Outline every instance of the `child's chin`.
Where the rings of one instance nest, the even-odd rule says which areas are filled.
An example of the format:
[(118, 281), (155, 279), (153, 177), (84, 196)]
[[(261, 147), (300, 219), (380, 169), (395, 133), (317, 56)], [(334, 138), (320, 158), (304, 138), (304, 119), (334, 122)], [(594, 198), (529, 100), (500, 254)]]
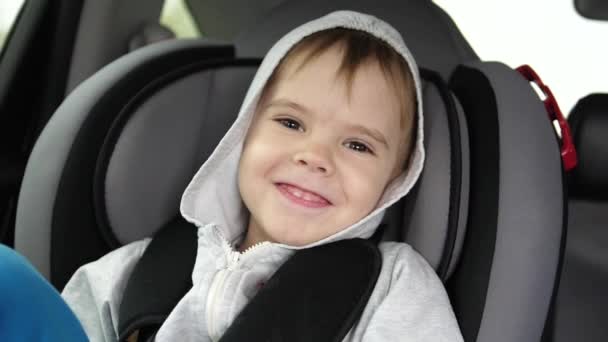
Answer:
[(280, 239), (278, 239), (279, 243), (289, 246), (296, 247), (301, 247), (314, 243), (316, 240), (313, 238), (307, 238), (303, 236), (290, 236), (288, 237), (284, 237)]
[(278, 243), (289, 246), (294, 247), (302, 247), (310, 245), (329, 237), (325, 235), (320, 236), (304, 235), (291, 235), (289, 236), (282, 236), (281, 238), (277, 239)]

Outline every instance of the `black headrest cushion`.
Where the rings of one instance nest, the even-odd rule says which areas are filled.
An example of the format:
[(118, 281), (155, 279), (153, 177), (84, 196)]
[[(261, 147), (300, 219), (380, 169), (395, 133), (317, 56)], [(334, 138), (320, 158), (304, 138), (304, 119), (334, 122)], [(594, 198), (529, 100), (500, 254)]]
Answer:
[(571, 196), (593, 199), (608, 199), (608, 94), (592, 94), (580, 99), (572, 111), (569, 120), (571, 126), (579, 161), (577, 168), (572, 173), (569, 188)]

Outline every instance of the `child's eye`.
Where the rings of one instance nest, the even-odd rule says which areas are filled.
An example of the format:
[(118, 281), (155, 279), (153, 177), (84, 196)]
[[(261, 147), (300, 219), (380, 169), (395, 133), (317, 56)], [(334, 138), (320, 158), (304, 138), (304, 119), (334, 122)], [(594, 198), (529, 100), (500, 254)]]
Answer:
[(276, 121), (285, 127), (289, 129), (300, 130), (298, 131), (303, 131), (302, 127), (299, 122), (298, 122), (295, 120), (287, 118), (281, 118), (274, 120)]
[(357, 152), (364, 153), (368, 153), (373, 154), (373, 151), (366, 144), (359, 142), (355, 141), (351, 141), (346, 143), (347, 148), (349, 148)]

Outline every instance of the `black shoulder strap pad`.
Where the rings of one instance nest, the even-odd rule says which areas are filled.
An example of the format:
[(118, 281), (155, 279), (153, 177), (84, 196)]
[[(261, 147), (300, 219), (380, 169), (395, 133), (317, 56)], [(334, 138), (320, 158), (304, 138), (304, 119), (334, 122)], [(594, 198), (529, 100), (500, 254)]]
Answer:
[(361, 239), (351, 239), (299, 251), (286, 261), (237, 317), (220, 340), (222, 342), (261, 341), (267, 342), (292, 341), (342, 341), (351, 328), (360, 317), (374, 288), (381, 269), (381, 255), (376, 245), (369, 241)]
[(177, 304), (192, 286), (192, 281), (191, 277), (196, 255), (197, 245), (196, 227), (179, 216), (161, 229), (155, 236), (136, 265), (127, 283), (119, 310), (119, 340), (124, 341), (136, 330), (140, 330), (140, 336), (145, 335), (146, 331), (155, 332)]

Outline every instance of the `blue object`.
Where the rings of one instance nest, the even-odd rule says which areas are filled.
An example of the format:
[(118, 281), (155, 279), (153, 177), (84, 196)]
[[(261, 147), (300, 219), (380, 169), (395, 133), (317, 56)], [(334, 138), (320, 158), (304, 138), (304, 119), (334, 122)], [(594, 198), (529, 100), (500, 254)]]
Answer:
[(88, 341), (85, 333), (79, 322), (55, 288), (43, 278), (25, 258), (6, 246), (0, 244), (0, 342), (23, 341)]

